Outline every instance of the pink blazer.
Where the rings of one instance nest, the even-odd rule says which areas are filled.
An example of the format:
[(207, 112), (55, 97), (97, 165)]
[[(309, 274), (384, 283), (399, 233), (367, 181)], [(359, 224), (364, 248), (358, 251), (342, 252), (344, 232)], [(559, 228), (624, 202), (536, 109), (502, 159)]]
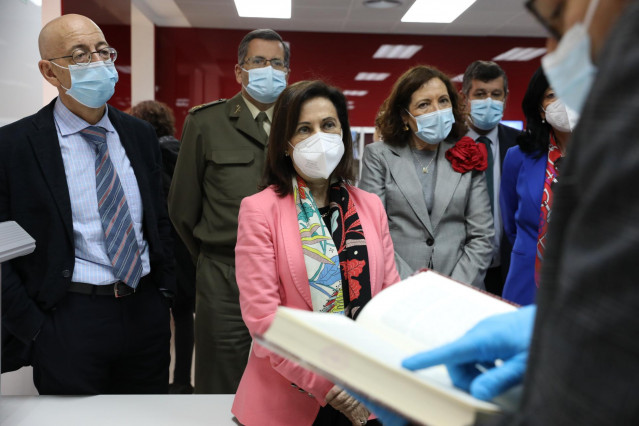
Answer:
[[(281, 199), (271, 187), (243, 200), (240, 206), (238, 236), (236, 247), (236, 278), (240, 293), (240, 302), (243, 319), (252, 335), (265, 332), (271, 323), (278, 306), (286, 306), (311, 311), (312, 305), (310, 290), (297, 222), (297, 216), (292, 194)], [(242, 378), (233, 403), (232, 412), (243, 425), (312, 425), (321, 405), (326, 405), (325, 397), (333, 383), (275, 354), (254, 342), (247, 366)], [(368, 251), (372, 296), (400, 280), (395, 264), (393, 246), (389, 232), (386, 214), (378, 196), (350, 186), (350, 192), (362, 224)]]

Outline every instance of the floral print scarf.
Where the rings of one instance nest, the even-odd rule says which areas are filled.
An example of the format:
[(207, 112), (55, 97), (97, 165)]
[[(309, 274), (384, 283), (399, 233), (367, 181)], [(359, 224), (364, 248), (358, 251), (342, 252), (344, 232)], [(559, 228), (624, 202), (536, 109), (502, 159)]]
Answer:
[(314, 311), (344, 314), (352, 318), (356, 317), (361, 309), (371, 299), (370, 277), (367, 247), (362, 228), (357, 212), (356, 207), (350, 197), (347, 184), (340, 182), (333, 183), (329, 190), (329, 229), (322, 218), (309, 188), (301, 177), (293, 177), (294, 200), (296, 207), (298, 223)]

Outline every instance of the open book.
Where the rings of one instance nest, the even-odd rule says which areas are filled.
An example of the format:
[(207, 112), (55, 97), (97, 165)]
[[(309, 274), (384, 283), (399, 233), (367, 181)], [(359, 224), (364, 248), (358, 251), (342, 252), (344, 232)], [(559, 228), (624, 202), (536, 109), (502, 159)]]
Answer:
[(472, 424), (477, 415), (496, 413), (502, 409), (496, 404), (475, 399), (467, 393), (454, 387), (444, 365), (412, 373), (401, 367), (401, 361), (408, 356), (455, 340), (481, 320), (489, 316), (515, 310), (516, 306), (469, 286), (457, 282), (431, 271), (417, 274), (385, 290), (373, 298), (354, 322), (345, 316), (311, 312), (279, 307), (271, 327), (257, 340), (270, 349), (326, 377), (335, 383), (359, 393), (376, 402), (417, 422), (430, 425), (463, 425)]

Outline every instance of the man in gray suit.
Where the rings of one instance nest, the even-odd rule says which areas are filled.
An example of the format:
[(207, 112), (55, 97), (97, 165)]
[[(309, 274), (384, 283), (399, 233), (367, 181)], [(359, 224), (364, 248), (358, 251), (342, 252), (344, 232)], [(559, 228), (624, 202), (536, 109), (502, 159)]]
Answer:
[(242, 318), (239, 303), (239, 292), (235, 278), (234, 250), (237, 236), (239, 206), (242, 199), (257, 192), (262, 175), (275, 100), (286, 85), (289, 71), (289, 48), (275, 31), (265, 29), (249, 32), (241, 42), (238, 49), (238, 62), (235, 66), (236, 79), (242, 90), (230, 100), (224, 99), (192, 108), (184, 124), (181, 148), (174, 174), (169, 199), (169, 213), (177, 231), (197, 265), (196, 280), (195, 359), (195, 393), (235, 394), (248, 359), (251, 338)]
[(519, 131), (504, 125), (500, 124), (508, 95), (508, 80), (505, 72), (496, 62), (478, 60), (470, 64), (464, 73), (462, 87), (462, 94), (465, 104), (469, 129), (467, 135), (478, 142), (486, 145), (488, 156), (488, 169), (485, 171), (494, 224), (493, 251), (491, 262), (484, 281), (486, 289), (493, 294), (501, 295), (507, 274), (510, 257), (510, 245), (504, 234), (500, 215), (499, 192), (501, 180), (501, 170), (507, 150), (516, 145), (516, 141)]

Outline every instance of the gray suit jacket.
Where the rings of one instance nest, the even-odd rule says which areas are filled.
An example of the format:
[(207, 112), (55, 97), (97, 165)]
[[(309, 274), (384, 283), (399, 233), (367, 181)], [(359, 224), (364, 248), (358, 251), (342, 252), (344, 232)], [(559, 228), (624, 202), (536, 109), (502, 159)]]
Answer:
[(450, 163), (445, 157), (445, 152), (453, 146), (453, 142), (443, 141), (436, 158), (436, 181), (432, 215), (429, 215), (409, 147), (395, 147), (382, 142), (377, 142), (367, 146), (364, 153), (362, 175), (359, 187), (379, 195), (386, 209), (391, 236), (395, 247), (397, 265), (401, 277), (405, 278), (418, 269), (429, 267), (462, 282), (482, 288), (485, 272), (491, 260), (492, 251), (493, 223), (484, 172), (469, 172), (462, 174), (454, 171)]

